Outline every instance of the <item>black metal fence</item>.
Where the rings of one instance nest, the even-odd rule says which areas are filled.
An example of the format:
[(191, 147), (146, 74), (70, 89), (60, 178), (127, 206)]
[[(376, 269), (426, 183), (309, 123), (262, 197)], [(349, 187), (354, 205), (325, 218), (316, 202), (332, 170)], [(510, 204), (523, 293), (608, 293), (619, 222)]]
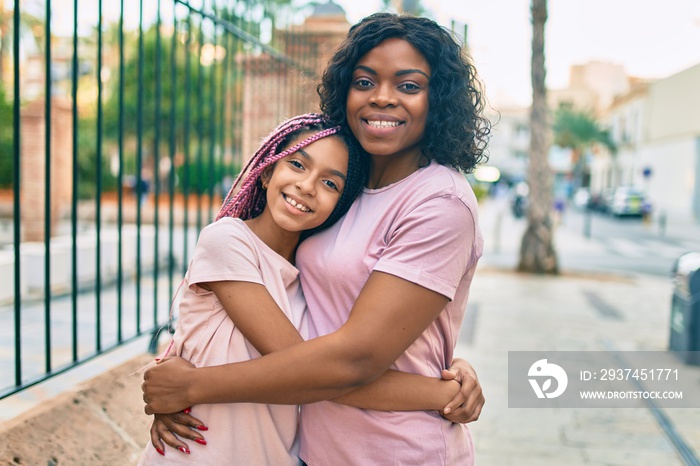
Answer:
[(143, 335), (155, 332), (168, 322), (171, 304), (199, 230), (210, 221), (246, 154), (251, 154), (261, 138), (283, 118), (317, 108), (314, 87), (318, 42), (310, 39), (301, 26), (288, 25), (278, 31), (275, 18), (259, 2), (228, 0), (191, 1), (173, 0), (72, 0), (72, 10), (64, 11), (68, 2), (46, 1), (15, 0), (13, 7), (0, 5), (0, 263), (0, 399), (29, 387)]

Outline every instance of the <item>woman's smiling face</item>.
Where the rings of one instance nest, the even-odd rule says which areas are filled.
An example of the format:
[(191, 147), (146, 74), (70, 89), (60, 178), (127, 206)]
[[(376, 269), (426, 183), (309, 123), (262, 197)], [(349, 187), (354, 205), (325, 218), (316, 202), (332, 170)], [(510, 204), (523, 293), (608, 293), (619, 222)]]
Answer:
[(398, 38), (391, 38), (383, 41), (360, 58), (353, 71), (353, 75), (347, 97), (346, 111), (348, 124), (358, 141), (369, 154), (376, 156), (403, 156), (420, 158), (422, 142), (429, 109), (429, 87), (431, 68), (425, 57), (408, 42)]

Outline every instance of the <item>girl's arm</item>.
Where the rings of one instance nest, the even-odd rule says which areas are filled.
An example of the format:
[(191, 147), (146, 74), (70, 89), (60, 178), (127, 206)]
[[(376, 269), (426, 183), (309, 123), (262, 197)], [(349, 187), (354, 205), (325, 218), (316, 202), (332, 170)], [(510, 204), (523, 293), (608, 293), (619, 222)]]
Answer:
[[(147, 413), (175, 412), (189, 406), (203, 403), (252, 402), (278, 404), (297, 404), (337, 398), (378, 378), (415, 340), (443, 310), (448, 301), (445, 296), (395, 276), (375, 271), (371, 275), (356, 302), (346, 323), (334, 333), (307, 341), (293, 344), (294, 338), (289, 336), (278, 336), (289, 347), (250, 361), (196, 369), (178, 358), (161, 363), (145, 372), (143, 387)], [(218, 291), (226, 308), (230, 308), (231, 292)], [(251, 343), (257, 346), (261, 336), (248, 330)], [(243, 308), (232, 306), (234, 320)], [(260, 347), (271, 351), (275, 342)], [(276, 335), (280, 329), (276, 325), (270, 335)], [(255, 301), (239, 299), (248, 306)], [(261, 320), (269, 323), (268, 317), (262, 315)], [(256, 316), (248, 307), (249, 316)], [(406, 314), (407, 307), (415, 310)], [(217, 291), (215, 284), (211, 289)]]
[[(223, 281), (206, 283), (203, 287), (212, 291), (223, 305), (229, 316), (247, 340), (263, 355), (284, 349), (304, 341), (294, 326), (282, 311), (264, 286), (248, 282)], [(442, 410), (460, 394), (460, 382), (389, 370), (373, 383), (332, 400), (339, 403), (365, 409), (384, 410)]]

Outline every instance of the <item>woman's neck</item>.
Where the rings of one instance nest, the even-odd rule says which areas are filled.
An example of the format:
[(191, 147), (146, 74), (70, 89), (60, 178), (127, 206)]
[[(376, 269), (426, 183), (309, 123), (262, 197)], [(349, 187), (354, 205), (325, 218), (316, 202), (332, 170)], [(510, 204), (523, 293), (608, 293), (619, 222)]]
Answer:
[(423, 154), (419, 154), (410, 157), (402, 156), (397, 156), (371, 155), (370, 172), (367, 187), (371, 189), (379, 189), (399, 181), (409, 176), (419, 169), (428, 165), (429, 161)]

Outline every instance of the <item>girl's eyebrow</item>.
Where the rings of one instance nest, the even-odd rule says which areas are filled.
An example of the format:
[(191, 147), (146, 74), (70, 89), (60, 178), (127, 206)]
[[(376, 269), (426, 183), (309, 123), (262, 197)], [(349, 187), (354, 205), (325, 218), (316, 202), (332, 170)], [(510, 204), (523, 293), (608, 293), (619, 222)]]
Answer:
[[(396, 71), (395, 76), (399, 77), (407, 74), (418, 73), (424, 75), (427, 79), (431, 79), (425, 72), (419, 69), (408, 69), (404, 70)], [(357, 65), (354, 70), (361, 69), (371, 74), (376, 76), (378, 73), (371, 68), (363, 65)]]
[[(343, 173), (336, 170), (330, 170), (330, 173), (339, 177), (345, 182), (346, 181), (346, 177)], [(298, 149), (297, 153), (298, 151), (302, 156), (308, 160), (312, 160), (312, 158), (307, 152), (302, 149)]]

